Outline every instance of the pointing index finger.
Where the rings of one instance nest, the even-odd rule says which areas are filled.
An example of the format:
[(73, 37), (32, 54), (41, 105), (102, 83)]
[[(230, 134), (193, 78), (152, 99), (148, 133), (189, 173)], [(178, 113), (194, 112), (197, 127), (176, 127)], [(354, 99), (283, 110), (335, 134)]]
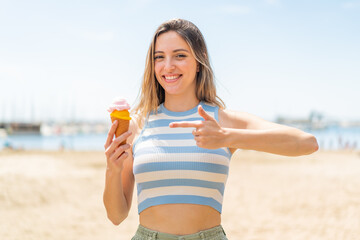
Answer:
[(185, 128), (192, 127), (196, 128), (201, 127), (202, 123), (201, 121), (184, 121), (180, 122), (173, 122), (169, 124), (169, 127), (172, 128), (180, 127)]

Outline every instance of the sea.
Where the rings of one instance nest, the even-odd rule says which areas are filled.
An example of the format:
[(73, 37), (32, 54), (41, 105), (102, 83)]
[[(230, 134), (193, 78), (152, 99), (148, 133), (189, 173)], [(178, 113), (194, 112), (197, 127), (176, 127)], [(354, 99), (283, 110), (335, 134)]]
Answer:
[[(82, 133), (84, 134), (66, 135), (45, 136), (39, 135), (9, 135), (5, 137), (0, 137), (0, 150), (8, 148), (19, 150), (34, 150), (55, 151), (59, 150), (80, 151), (103, 151), (105, 142), (107, 137), (107, 133), (89, 134)], [(313, 129), (303, 130), (313, 134), (317, 139), (321, 150), (343, 150), (347, 149), (352, 150), (360, 150), (360, 127), (347, 127), (334, 126), (326, 128), (313, 130)]]

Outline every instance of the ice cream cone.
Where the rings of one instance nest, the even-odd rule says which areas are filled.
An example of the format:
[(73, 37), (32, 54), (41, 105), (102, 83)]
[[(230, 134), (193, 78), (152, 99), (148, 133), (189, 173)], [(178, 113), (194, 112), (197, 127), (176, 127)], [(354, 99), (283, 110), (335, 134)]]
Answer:
[[(126, 120), (114, 117), (111, 116), (111, 120), (113, 123), (116, 119), (118, 121), (118, 125), (115, 133), (115, 137), (118, 137), (125, 132), (128, 131), (129, 127), (129, 122), (131, 121), (127, 120)], [(126, 144), (126, 140), (124, 140), (121, 144), (121, 145)]]
[[(115, 133), (115, 137), (119, 137), (119, 136), (129, 130), (129, 123), (131, 119), (130, 114), (128, 110), (130, 109), (130, 106), (125, 99), (120, 98), (116, 98), (109, 108), (108, 107), (108, 112), (110, 112), (111, 121), (114, 122), (116, 119), (118, 122), (117, 128)], [(126, 144), (126, 140), (124, 140), (121, 144), (121, 145)]]

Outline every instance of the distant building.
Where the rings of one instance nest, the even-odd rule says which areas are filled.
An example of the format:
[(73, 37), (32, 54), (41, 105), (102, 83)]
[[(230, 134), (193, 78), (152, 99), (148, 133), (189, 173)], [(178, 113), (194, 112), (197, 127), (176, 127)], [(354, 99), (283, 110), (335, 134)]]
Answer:
[(277, 123), (291, 126), (296, 127), (302, 129), (319, 129), (326, 128), (328, 124), (324, 121), (324, 117), (322, 113), (316, 111), (312, 111), (309, 115), (308, 118), (293, 118), (285, 117), (281, 116), (277, 117), (276, 121)]
[(40, 134), (40, 128), (41, 124), (39, 123), (1, 123), (0, 125), (0, 129), (5, 129), (8, 135), (13, 135)]

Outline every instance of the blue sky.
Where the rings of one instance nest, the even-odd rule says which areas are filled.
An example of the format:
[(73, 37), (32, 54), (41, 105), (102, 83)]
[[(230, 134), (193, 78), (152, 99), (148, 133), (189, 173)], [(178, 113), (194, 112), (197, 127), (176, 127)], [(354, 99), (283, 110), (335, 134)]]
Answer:
[(360, 1), (287, 1), (283, 0), (229, 1), (195, 0), (173, 1), (166, 0), (104, 1), (75, 0), (71, 1), (6, 1), (0, 0), (0, 121), (19, 120), (27, 121), (70, 120), (108, 121), (106, 108), (115, 96), (124, 96), (132, 104), (136, 98), (142, 77), (147, 49), (154, 31), (163, 22), (172, 18), (185, 18), (196, 24), (205, 36), (217, 81), (218, 93), (230, 109), (249, 112), (272, 121), (276, 116), (305, 117), (313, 110), (320, 111), (327, 117), (342, 120), (360, 119), (358, 108), (360, 101)]

